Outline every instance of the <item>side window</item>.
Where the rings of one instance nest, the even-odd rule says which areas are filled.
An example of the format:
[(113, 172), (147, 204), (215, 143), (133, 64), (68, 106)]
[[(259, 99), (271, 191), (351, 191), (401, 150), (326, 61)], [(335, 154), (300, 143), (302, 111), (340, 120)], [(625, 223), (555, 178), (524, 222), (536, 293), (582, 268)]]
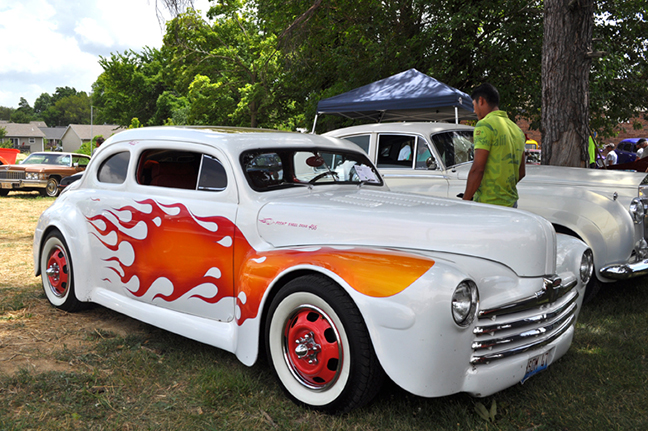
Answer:
[(87, 158), (83, 157), (73, 156), (73, 166), (77, 164), (78, 164), (79, 167), (87, 167), (89, 161)]
[(389, 168), (399, 167), (404, 168), (411, 168), (413, 165), (413, 155), (415, 147), (416, 137), (405, 135), (395, 135), (381, 134), (378, 138), (378, 158), (377, 163), (378, 167)]
[[(277, 186), (285, 183), (284, 178), (283, 163), (280, 155), (274, 152), (266, 152), (268, 153), (251, 154), (244, 158), (243, 166), (250, 185), (254, 190), (261, 191), (273, 186)], [(295, 176), (301, 173), (296, 171)]]
[(198, 190), (217, 191), (223, 191), (227, 186), (227, 177), (225, 169), (219, 160), (214, 157), (203, 154), (198, 185)]
[(433, 163), (434, 159), (427, 143), (421, 137), (417, 141), (416, 163), (415, 168), (418, 169), (436, 169), (436, 163)]
[(130, 157), (130, 152), (125, 151), (113, 155), (104, 161), (99, 168), (97, 176), (100, 182), (117, 184), (121, 184), (125, 181)]
[(352, 142), (359, 146), (366, 154), (369, 154), (370, 139), (370, 135), (359, 135), (357, 136), (351, 136), (343, 138)]
[(448, 167), (467, 162), (472, 161), (474, 157), (474, 152), (473, 137), (471, 132), (455, 131), (457, 132), (448, 132), (436, 134), (432, 136), (432, 141), (444, 165)]
[(142, 153), (139, 161), (137, 173), (137, 181), (139, 184), (152, 186), (195, 190), (196, 188), (202, 157), (200, 153), (178, 150), (147, 150)]

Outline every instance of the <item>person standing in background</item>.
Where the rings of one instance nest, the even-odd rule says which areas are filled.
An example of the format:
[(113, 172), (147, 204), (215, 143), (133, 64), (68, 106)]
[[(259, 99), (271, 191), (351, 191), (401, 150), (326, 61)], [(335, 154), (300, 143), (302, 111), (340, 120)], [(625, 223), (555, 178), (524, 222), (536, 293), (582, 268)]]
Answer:
[(469, 173), (463, 199), (484, 203), (513, 207), (517, 207), (518, 194), (516, 185), (525, 175), (525, 136), (521, 129), (512, 121), (508, 117), (506, 112), (499, 110), (499, 91), (490, 84), (486, 83), (477, 87), (472, 94), (473, 106), (478, 118), (473, 137), (475, 150), (473, 163)]

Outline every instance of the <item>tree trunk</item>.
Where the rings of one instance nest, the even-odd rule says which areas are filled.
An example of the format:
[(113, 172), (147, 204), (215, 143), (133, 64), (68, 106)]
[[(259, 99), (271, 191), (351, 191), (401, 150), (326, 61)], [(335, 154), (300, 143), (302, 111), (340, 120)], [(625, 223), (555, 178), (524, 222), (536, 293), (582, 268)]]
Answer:
[(589, 54), (591, 50), (593, 25), (594, 0), (544, 0), (544, 32), (542, 58), (542, 164), (565, 166), (588, 166), (589, 158), (587, 149), (589, 132), (589, 76), (591, 61)]

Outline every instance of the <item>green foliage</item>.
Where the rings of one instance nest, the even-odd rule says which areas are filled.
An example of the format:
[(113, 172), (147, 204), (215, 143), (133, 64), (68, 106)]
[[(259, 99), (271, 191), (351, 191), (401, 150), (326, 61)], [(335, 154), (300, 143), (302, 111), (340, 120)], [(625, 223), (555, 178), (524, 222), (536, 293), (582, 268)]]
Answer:
[(92, 155), (93, 147), (94, 149), (95, 137), (90, 143), (90, 141), (86, 141), (82, 143), (81, 147), (77, 150), (74, 152), (87, 155)]
[(13, 113), (14, 109), (9, 107), (0, 106), (0, 120), (9, 121), (10, 121), (11, 114)]
[(159, 50), (146, 47), (139, 53), (130, 50), (123, 53), (111, 54), (110, 58), (100, 57), (99, 63), (104, 71), (93, 85), (93, 103), (98, 112), (98, 122), (117, 124), (128, 127), (132, 118), (138, 117), (143, 125), (153, 125), (160, 124), (169, 116), (167, 112), (157, 112), (157, 102), (159, 97), (171, 89), (165, 84), (164, 71), (166, 60)]
[[(301, 127), (309, 129), (319, 101), (411, 68), (415, 68), (467, 93), (484, 81), (492, 82), (501, 92), (501, 107), (513, 117), (530, 119), (532, 128), (539, 129), (541, 114), (541, 60), (544, 12), (542, 0), (502, 0), (466, 1), (430, 0), (394, 1), (316, 0), (309, 2), (298, 0), (213, 0), (206, 21), (191, 9), (168, 22), (163, 47), (159, 50), (144, 48), (142, 52), (127, 51), (99, 60), (104, 71), (93, 87), (93, 102), (97, 109), (99, 121), (127, 126), (135, 116), (145, 125), (170, 124), (203, 124), (246, 125), (294, 129)], [(646, 46), (647, 22), (636, 10), (644, 10), (641, 0), (597, 0), (593, 49), (607, 52), (592, 64), (590, 84), (591, 127), (603, 137), (613, 135), (618, 124), (647, 109), (648, 100)], [(351, 121), (327, 115), (318, 120), (318, 131), (349, 125)], [(37, 113), (42, 111), (40, 102), (34, 106)], [(180, 5), (176, 0), (167, 4)]]
[(10, 121), (14, 123), (28, 123), (34, 119), (34, 115), (33, 110), (27, 101), (22, 96), (20, 99), (19, 108), (13, 111), (10, 116)]
[(186, 96), (188, 101), (188, 122), (194, 124), (210, 124), (272, 127), (287, 119), (280, 96), (280, 84), (284, 79), (280, 66), (280, 55), (275, 36), (261, 27), (253, 1), (234, 1), (230, 2), (217, 2), (208, 13), (214, 24), (207, 23), (192, 9), (169, 22), (164, 40), (164, 51), (169, 57), (169, 72), (173, 79), (176, 91)]
[[(415, 0), (410, 2), (333, 0), (306, 4), (298, 0), (259, 0), (259, 15), (279, 38), (285, 60), (286, 79), (281, 86), (288, 94), (288, 99), (297, 100), (310, 125), (319, 101), (414, 67), (445, 83), (468, 93), (478, 84), (488, 80), (500, 88), (504, 109), (511, 111), (511, 115), (538, 116), (540, 103), (540, 58), (542, 38), (542, 2), (515, 0), (470, 2)], [(346, 120), (326, 117), (318, 120), (319, 132), (346, 124)]]
[(78, 92), (75, 88), (67, 87), (57, 87), (55, 93), (51, 96), (47, 93), (42, 93), (36, 100), (34, 106), (34, 111), (35, 117), (45, 122), (49, 127), (64, 126), (71, 124), (90, 124), (91, 120), (91, 101), (89, 96), (84, 92)]
[(645, 10), (645, 2), (637, 0), (616, 1), (612, 0), (595, 1), (596, 13), (593, 50), (605, 52), (602, 58), (594, 60), (590, 77), (590, 98), (591, 128), (604, 137), (614, 136), (618, 131), (618, 124), (637, 117), (648, 109), (648, 87), (646, 83), (648, 76), (648, 53), (647, 48), (648, 22), (643, 14), (636, 12)]
[(142, 125), (137, 117), (133, 117), (135, 118), (132, 118), (129, 127), (128, 125), (128, 129), (140, 128), (144, 126)]

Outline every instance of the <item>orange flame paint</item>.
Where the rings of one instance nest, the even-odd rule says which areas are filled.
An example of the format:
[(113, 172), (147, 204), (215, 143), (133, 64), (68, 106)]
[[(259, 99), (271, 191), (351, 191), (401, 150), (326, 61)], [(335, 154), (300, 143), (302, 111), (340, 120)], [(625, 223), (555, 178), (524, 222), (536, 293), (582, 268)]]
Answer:
[[(182, 204), (164, 205), (149, 199), (137, 203), (152, 206), (152, 212), (144, 212), (131, 206), (105, 211), (113, 217), (101, 214), (86, 219), (100, 235), (94, 235), (106, 248), (116, 253), (123, 240), (131, 244), (135, 255), (133, 263), (128, 267), (116, 255), (106, 260), (118, 264), (123, 271), (123, 275), (113, 268), (125, 286), (135, 275), (139, 280), (139, 287), (130, 293), (141, 298), (158, 278), (164, 277), (171, 281), (174, 291), (168, 295), (156, 294), (154, 298), (161, 298), (166, 301), (175, 301), (200, 284), (213, 282), (218, 288), (217, 294), (211, 298), (195, 295), (191, 296), (213, 304), (226, 297), (234, 297), (236, 288), (237, 321), (239, 325), (249, 318), (257, 317), (262, 298), (270, 283), (286, 270), (299, 265), (320, 267), (335, 273), (360, 293), (374, 297), (387, 297), (402, 291), (423, 275), (435, 263), (431, 259), (392, 250), (373, 250), (357, 248), (339, 249), (328, 247), (257, 252), (233, 223), (224, 217), (199, 217), (194, 215)], [(146, 237), (137, 239), (128, 232), (141, 223), (146, 224)], [(115, 245), (108, 244), (103, 238), (114, 231), (118, 239)], [(132, 216), (128, 221), (121, 220), (117, 213), (130, 212)], [(212, 268), (220, 269), (220, 277), (214, 277)], [(106, 225), (102, 229), (100, 221)]]

